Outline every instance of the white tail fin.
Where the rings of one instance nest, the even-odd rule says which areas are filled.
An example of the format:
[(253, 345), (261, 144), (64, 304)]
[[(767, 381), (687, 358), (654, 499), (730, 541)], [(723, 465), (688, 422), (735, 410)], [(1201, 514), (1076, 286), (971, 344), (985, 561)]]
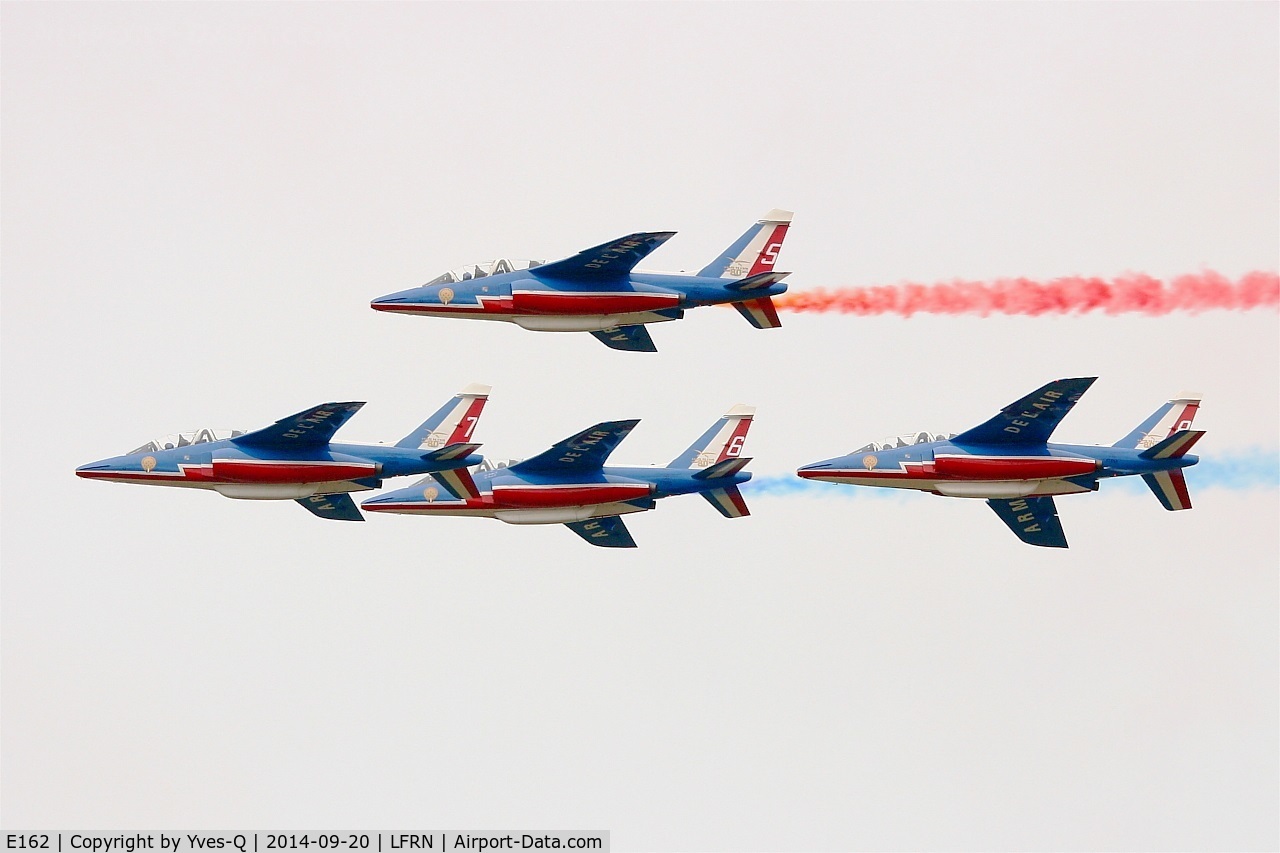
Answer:
[(692, 445), (666, 467), (673, 468), (704, 469), (728, 459), (737, 458), (741, 453), (742, 447), (754, 416), (755, 407), (738, 404), (734, 406)]
[(1183, 392), (1157, 410), (1142, 423), (1113, 446), (1121, 448), (1145, 450), (1159, 443), (1178, 431), (1190, 430), (1201, 401), (1201, 395), (1195, 393)]
[(416, 429), (397, 443), (397, 447), (436, 449), (455, 444), (468, 442), (487, 401), (491, 386), (471, 383)]
[(731, 278), (739, 279), (773, 270), (779, 252), (793, 216), (791, 211), (776, 209), (770, 211), (764, 218), (753, 225), (719, 256), (714, 261), (699, 272), (700, 276)]

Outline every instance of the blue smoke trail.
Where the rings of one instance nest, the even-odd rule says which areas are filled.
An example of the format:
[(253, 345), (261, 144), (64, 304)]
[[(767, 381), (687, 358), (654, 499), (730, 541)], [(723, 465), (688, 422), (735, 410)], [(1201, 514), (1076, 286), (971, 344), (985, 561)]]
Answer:
[(1280, 452), (1259, 450), (1254, 453), (1204, 458), (1194, 467), (1185, 471), (1187, 480), (1203, 486), (1242, 490), (1280, 487)]
[[(1280, 451), (1259, 451), (1204, 458), (1197, 465), (1185, 470), (1189, 489), (1214, 488), (1231, 490), (1280, 489)], [(854, 487), (816, 481), (804, 480), (792, 475), (758, 475), (741, 487), (747, 496), (773, 497), (840, 498), (901, 498), (912, 491), (899, 489)], [(1107, 480), (1102, 489), (1131, 488), (1142, 493), (1148, 489), (1139, 477), (1124, 477)]]

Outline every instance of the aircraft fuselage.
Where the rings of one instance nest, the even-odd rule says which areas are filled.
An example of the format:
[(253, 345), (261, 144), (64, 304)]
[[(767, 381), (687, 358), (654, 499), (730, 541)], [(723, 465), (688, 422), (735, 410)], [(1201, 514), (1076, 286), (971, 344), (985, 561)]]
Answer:
[(688, 308), (749, 301), (786, 292), (787, 285), (778, 283), (747, 291), (729, 290), (726, 279), (683, 275), (636, 272), (603, 286), (535, 275), (537, 270), (521, 270), (462, 282), (426, 285), (379, 297), (370, 304), (374, 310), (415, 315), (507, 321), (536, 331), (598, 331), (620, 326), (648, 324), (680, 319)]
[(431, 482), (424, 482), (367, 500), (360, 506), (367, 511), (407, 514), (493, 517), (513, 524), (558, 524), (639, 512), (655, 508), (657, 500), (675, 495), (695, 493), (742, 483), (752, 478), (750, 473), (742, 472), (712, 480), (695, 478), (693, 470), (649, 467), (607, 467), (595, 473), (570, 480), (530, 473), (518, 475), (506, 469), (476, 474), (473, 478), (480, 493), (478, 498), (457, 500)]
[(805, 466), (796, 473), (806, 479), (865, 486), (915, 489), (946, 496), (997, 499), (1032, 496), (1048, 496), (1096, 491), (1101, 479), (1179, 469), (1196, 464), (1199, 458), (1193, 455), (1164, 459), (1143, 459), (1138, 450), (1048, 443), (1035, 447), (960, 445), (946, 440), (884, 450), (859, 452)]
[[(215, 490), (228, 497), (247, 499), (296, 499), (316, 494), (331, 494), (380, 488), (383, 478), (428, 473), (459, 465), (456, 460), (443, 465), (423, 459), (423, 450), (396, 447), (332, 443), (323, 448), (309, 448), (305, 453), (263, 448), (243, 448), (229, 439), (175, 448), (108, 458), (76, 468), (77, 476), (88, 479)], [(478, 464), (480, 456), (468, 457), (467, 464)]]

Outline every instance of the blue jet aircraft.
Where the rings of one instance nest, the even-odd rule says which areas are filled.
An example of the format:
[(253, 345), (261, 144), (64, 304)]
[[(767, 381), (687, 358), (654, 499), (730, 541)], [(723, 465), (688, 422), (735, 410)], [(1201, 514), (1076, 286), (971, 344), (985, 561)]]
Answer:
[(780, 282), (789, 274), (772, 271), (793, 215), (789, 211), (773, 210), (696, 275), (636, 271), (637, 264), (676, 232), (645, 232), (631, 234), (552, 263), (503, 259), (465, 266), (444, 273), (426, 284), (373, 299), (371, 306), (375, 310), (415, 315), (508, 321), (533, 331), (590, 332), (605, 345), (618, 350), (649, 352), (657, 351), (644, 325), (681, 319), (689, 308), (730, 303), (755, 328), (778, 328), (781, 324), (771, 297), (784, 293), (788, 287)]
[(366, 511), (412, 514), (492, 517), (511, 524), (563, 524), (592, 545), (614, 548), (637, 547), (620, 516), (653, 509), (657, 500), (674, 495), (699, 493), (726, 518), (750, 515), (737, 486), (752, 477), (742, 469), (751, 461), (739, 456), (754, 413), (753, 407), (735, 406), (667, 467), (603, 467), (608, 456), (640, 421), (632, 420), (601, 422), (573, 436), (532, 458), (499, 466), (487, 463), (472, 478), (459, 471), (451, 480), (434, 475), (408, 487), (362, 502)]
[(867, 445), (848, 455), (804, 466), (797, 471), (801, 478), (847, 484), (923, 490), (937, 495), (986, 499), (989, 506), (1022, 541), (1035, 546), (1067, 548), (1067, 543), (1052, 496), (1097, 491), (1101, 479), (1140, 474), (1167, 511), (1192, 508), (1182, 469), (1196, 464), (1199, 458), (1187, 453), (1205, 432), (1190, 429), (1200, 401), (1197, 395), (1184, 395), (1164, 405), (1112, 447), (1048, 444), (1051, 433), (1096, 378), (1073, 378), (1054, 381), (1010, 405), (988, 421), (959, 435), (941, 436), (919, 433)]
[(432, 472), (446, 482), (459, 475), (466, 476), (466, 467), (483, 462), (470, 438), (488, 397), (490, 387), (471, 384), (394, 447), (330, 443), (335, 433), (365, 403), (335, 402), (322, 404), (252, 432), (207, 429), (171, 435), (149, 442), (127, 454), (81, 466), (75, 473), (82, 478), (213, 490), (229, 498), (259, 500), (292, 499), (322, 519), (364, 521), (348, 492), (381, 488), (384, 478)]

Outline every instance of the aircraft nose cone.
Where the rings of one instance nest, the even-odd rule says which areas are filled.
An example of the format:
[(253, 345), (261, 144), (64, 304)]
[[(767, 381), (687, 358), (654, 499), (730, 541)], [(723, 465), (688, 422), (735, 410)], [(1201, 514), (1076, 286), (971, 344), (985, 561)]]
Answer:
[(376, 298), (371, 301), (370, 306), (375, 310), (389, 311), (394, 310), (399, 306), (417, 301), (415, 298), (416, 294), (414, 290), (407, 290), (384, 295)]
[(379, 505), (390, 502), (392, 495), (388, 494), (370, 498), (361, 502), (361, 508), (374, 511), (378, 511), (382, 508)]
[(99, 461), (76, 467), (75, 472), (76, 476), (84, 478), (92, 478), (94, 472), (103, 470), (111, 467), (104, 461)]
[(829, 461), (824, 461), (803, 466), (797, 470), (796, 475), (804, 479), (812, 479), (821, 476), (822, 470), (833, 466)]
[(393, 295), (376, 298), (371, 301), (370, 305), (373, 310), (379, 310), (383, 311), (390, 310), (392, 306), (405, 303), (406, 299)]

